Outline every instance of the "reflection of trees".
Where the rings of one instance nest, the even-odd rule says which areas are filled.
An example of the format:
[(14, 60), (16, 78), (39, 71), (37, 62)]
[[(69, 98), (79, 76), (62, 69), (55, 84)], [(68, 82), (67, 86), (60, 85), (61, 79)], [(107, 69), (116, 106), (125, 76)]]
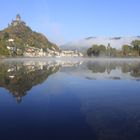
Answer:
[(131, 64), (125, 63), (121, 63), (123, 64), (120, 64), (122, 72), (125, 73), (131, 72), (133, 68), (133, 65)]
[(131, 75), (134, 77), (140, 77), (140, 65), (138, 65), (135, 67), (134, 68), (131, 72)]
[(94, 73), (104, 73), (106, 70), (106, 64), (104, 63), (100, 63), (96, 62), (92, 63), (93, 62), (88, 62), (87, 65), (88, 69), (92, 71)]
[(103, 73), (107, 72), (108, 74), (113, 70), (118, 69), (116, 68), (121, 68), (122, 73), (130, 73), (131, 76), (136, 77), (140, 77), (140, 62), (132, 62), (134, 61), (130, 62), (124, 61), (125, 62), (111, 61), (106, 61), (103, 63), (104, 62), (100, 62), (94, 61), (96, 62), (88, 62), (87, 65), (88, 69), (92, 71), (94, 73)]
[(130, 72), (130, 75), (134, 77), (140, 77), (140, 63), (136, 62), (138, 63), (129, 63), (131, 64), (124, 63), (122, 66), (122, 71), (123, 73), (127, 73)]
[(2, 63), (4, 64), (0, 64), (0, 86), (5, 88), (9, 90), (12, 93), (15, 98), (16, 96), (17, 101), (20, 102), (22, 97), (27, 94), (27, 90), (28, 91), (34, 86), (40, 84), (48, 78), (49, 76), (50, 75), (58, 71), (59, 70), (59, 66), (57, 66), (51, 65), (53, 66), (45, 65), (40, 65), (34, 64), (24, 65), (23, 63), (13, 64), (6, 64)]
[(105, 73), (107, 70), (107, 73), (109, 73), (114, 69), (116, 69), (116, 64), (112, 63), (109, 61), (107, 62), (88, 62), (87, 65), (88, 69), (92, 71), (94, 73)]

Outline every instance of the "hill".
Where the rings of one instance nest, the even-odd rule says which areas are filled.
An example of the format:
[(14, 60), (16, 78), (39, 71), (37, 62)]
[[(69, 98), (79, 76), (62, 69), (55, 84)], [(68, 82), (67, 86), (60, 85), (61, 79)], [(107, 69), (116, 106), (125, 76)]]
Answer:
[(17, 15), (16, 20), (13, 20), (10, 25), (6, 28), (4, 30), (0, 31), (0, 54), (3, 55), (9, 55), (12, 53), (9, 50), (15, 51), (13, 50), (18, 50), (17, 56), (18, 55), (23, 55), (24, 51), (29, 47), (37, 48), (41, 49), (45, 52), (47, 52), (48, 49), (51, 50), (59, 51), (59, 47), (53, 43), (50, 42), (43, 34), (32, 31), (32, 29), (26, 25), (26, 23), (22, 21), (19, 15)]

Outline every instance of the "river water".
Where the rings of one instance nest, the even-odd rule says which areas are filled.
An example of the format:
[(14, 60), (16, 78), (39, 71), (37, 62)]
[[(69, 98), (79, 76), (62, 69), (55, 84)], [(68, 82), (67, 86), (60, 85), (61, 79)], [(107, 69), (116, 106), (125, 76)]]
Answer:
[(140, 140), (140, 60), (126, 60), (120, 59), (116, 60), (108, 59), (80, 59), (64, 60), (54, 59), (48, 60), (50, 59), (25, 59), (1, 60), (0, 63), (0, 139), (4, 140), (80, 140)]

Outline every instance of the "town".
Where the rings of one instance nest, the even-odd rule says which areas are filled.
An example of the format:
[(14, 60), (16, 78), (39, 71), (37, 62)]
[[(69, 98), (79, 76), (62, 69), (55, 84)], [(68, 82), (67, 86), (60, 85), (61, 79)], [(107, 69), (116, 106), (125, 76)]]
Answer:
[[(63, 50), (58, 47), (54, 44), (49, 42), (50, 46), (44, 46), (44, 43), (42, 48), (41, 45), (35, 45), (37, 44), (46, 42), (46, 39), (42, 41), (40, 39), (39, 41), (34, 38), (40, 37), (38, 37), (38, 33), (32, 32), (30, 28), (26, 26), (26, 24), (25, 22), (21, 20), (21, 18), (19, 14), (18, 13), (15, 20), (12, 20), (11, 24), (8, 24), (8, 28), (7, 30), (11, 30), (12, 28), (12, 33), (10, 33), (9, 35), (6, 30), (5, 32), (4, 35), (5, 40), (4, 41), (6, 40), (6, 48), (8, 51), (10, 56), (15, 56), (32, 57), (83, 57), (83, 54), (79, 52), (75, 49), (76, 50)], [(21, 34), (22, 37), (22, 40), (20, 44), (22, 44), (22, 46), (16, 43), (19, 42), (21, 39), (21, 38), (16, 39), (13, 34), (12, 34), (13, 32), (17, 34), (17, 28), (18, 30), (18, 34)], [(29, 35), (30, 33), (35, 35), (33, 36), (34, 40), (32, 40), (31, 39), (32, 37)], [(40, 35), (42, 39), (43, 38), (45, 37), (42, 35)], [(30, 42), (26, 40), (30, 39), (31, 43), (28, 43)], [(28, 34), (24, 32), (27, 32), (28, 30), (29, 34)], [(29, 36), (29, 38), (27, 39), (26, 35), (27, 36)], [(22, 31), (22, 35), (21, 33)], [(27, 41), (24, 41), (25, 40)], [(33, 42), (34, 41), (34, 44)]]
[[(79, 52), (76, 50), (63, 50), (57, 51), (52, 47), (53, 50), (51, 50), (48, 48), (47, 47), (47, 51), (43, 51), (43, 49), (42, 48), (38, 48), (32, 47), (27, 44), (25, 48), (25, 50), (23, 54), (23, 56), (28, 57), (83, 57), (83, 54)], [(22, 51), (20, 49), (13, 46), (9, 46), (11, 45), (7, 46), (7, 48), (10, 52), (12, 54), (18, 54)], [(10, 39), (8, 40), (9, 44), (11, 41), (13, 45), (14, 43), (14, 39)]]

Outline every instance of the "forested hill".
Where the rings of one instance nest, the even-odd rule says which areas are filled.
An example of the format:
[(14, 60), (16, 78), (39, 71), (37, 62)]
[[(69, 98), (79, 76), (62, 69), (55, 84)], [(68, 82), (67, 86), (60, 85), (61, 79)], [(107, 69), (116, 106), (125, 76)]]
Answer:
[(4, 30), (0, 31), (0, 54), (3, 55), (8, 55), (9, 53), (7, 47), (8, 46), (14, 47), (21, 50), (21, 53), (24, 52), (25, 48), (29, 46), (32, 47), (43, 49), (43, 51), (47, 51), (47, 49), (59, 51), (59, 47), (53, 43), (50, 42), (43, 34), (32, 31), (32, 29), (31, 28), (27, 26), (25, 22), (21, 21), (20, 16), (18, 20), (18, 16), (20, 15), (17, 15), (16, 20), (12, 21), (10, 25), (6, 28)]

